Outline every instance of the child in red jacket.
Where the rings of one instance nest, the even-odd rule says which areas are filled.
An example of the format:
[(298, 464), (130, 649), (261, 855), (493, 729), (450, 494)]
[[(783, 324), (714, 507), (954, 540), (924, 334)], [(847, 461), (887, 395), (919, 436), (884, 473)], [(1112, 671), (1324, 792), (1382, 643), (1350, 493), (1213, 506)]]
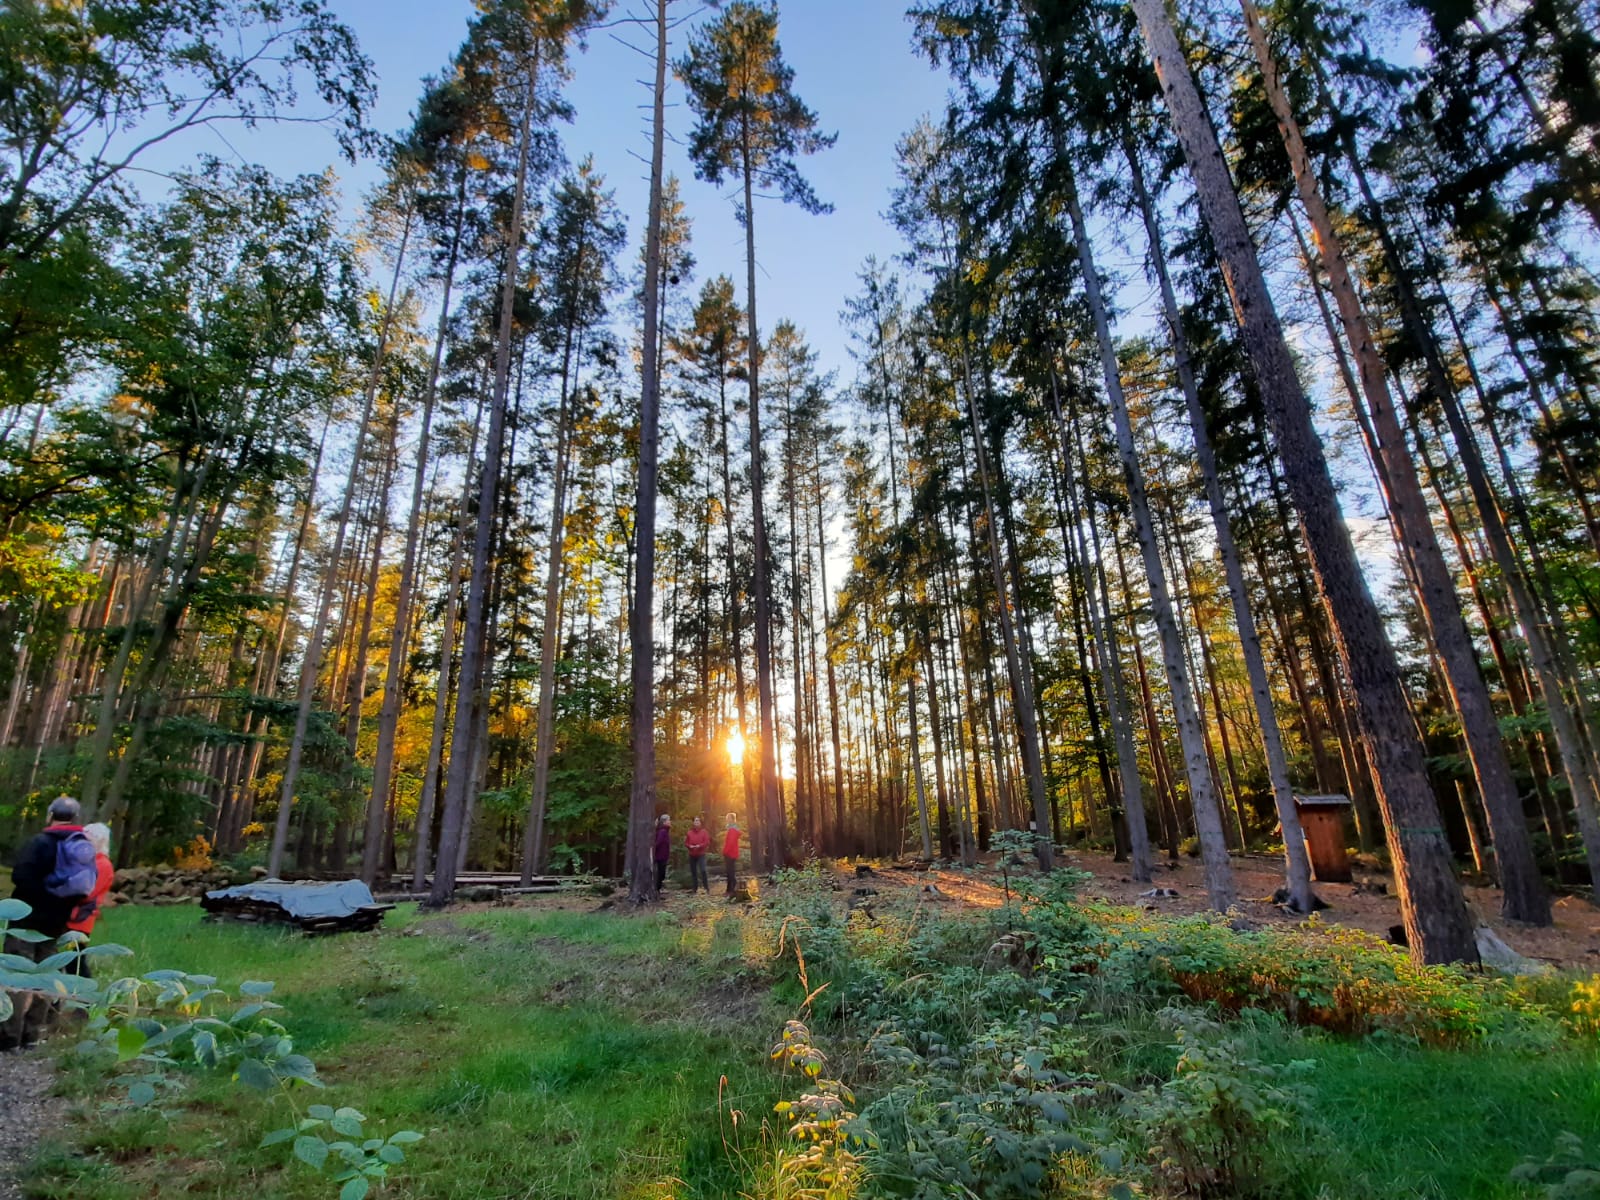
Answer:
[[(113, 886), (115, 871), (109, 855), (110, 829), (103, 823), (93, 823), (84, 827), (83, 832), (95, 849), (97, 878), (93, 891), (73, 912), (66, 929), (84, 934), (86, 938), (92, 934), (97, 918), (103, 910), (105, 898)], [(88, 960), (80, 956), (67, 970), (85, 976), (89, 974)]]
[(109, 855), (110, 828), (102, 823), (93, 823), (84, 827), (84, 833), (94, 847), (96, 854), (96, 883), (94, 889), (74, 911), (67, 923), (67, 929), (88, 935), (92, 934), (95, 923), (103, 908), (103, 900), (113, 885), (115, 870)]

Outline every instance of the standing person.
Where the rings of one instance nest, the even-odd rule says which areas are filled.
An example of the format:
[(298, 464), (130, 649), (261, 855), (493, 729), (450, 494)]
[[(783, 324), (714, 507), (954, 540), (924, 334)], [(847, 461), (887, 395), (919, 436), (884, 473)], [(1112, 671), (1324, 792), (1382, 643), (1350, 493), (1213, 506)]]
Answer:
[[(13, 868), (13, 897), (29, 905), (31, 912), (9, 924), (12, 930), (27, 930), (45, 936), (43, 941), (31, 941), (8, 935), (3, 950), (37, 963), (56, 952), (56, 941), (66, 932), (74, 911), (93, 893), (97, 880), (94, 849), (79, 823), (79, 801), (63, 795), (50, 803), (47, 826), (23, 846)], [(54, 1019), (58, 1002), (38, 992), (13, 992), (13, 1011), (0, 1030), (0, 1048), (25, 1047), (36, 1043)]]
[[(73, 912), (66, 929), (84, 934), (86, 939), (91, 935), (96, 921), (102, 910), (104, 898), (113, 886), (115, 870), (109, 854), (111, 831), (107, 825), (97, 822), (84, 826), (83, 833), (94, 848), (97, 877), (93, 891)], [(78, 974), (85, 975), (89, 974), (86, 961), (81, 958), (71, 968)]]
[(707, 876), (706, 859), (710, 843), (710, 831), (704, 828), (702, 818), (696, 815), (685, 838), (691, 872), (691, 893), (702, 885), (708, 895), (710, 890)]
[(670, 816), (664, 813), (659, 816), (655, 833), (653, 856), (656, 875), (656, 889), (659, 894), (663, 890), (666, 878), (671, 848)]
[(727, 821), (727, 827), (722, 847), (727, 887), (727, 894), (730, 898), (736, 894), (737, 881), (736, 877), (741, 835), (736, 816), (730, 814)]

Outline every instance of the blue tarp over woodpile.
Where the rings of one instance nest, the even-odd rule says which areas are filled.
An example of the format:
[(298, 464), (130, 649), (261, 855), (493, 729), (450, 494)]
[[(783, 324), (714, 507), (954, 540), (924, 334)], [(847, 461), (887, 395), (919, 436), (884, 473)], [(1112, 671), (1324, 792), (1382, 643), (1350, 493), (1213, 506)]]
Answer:
[(359, 880), (320, 883), (310, 882), (293, 883), (276, 880), (263, 881), (207, 892), (201, 904), (208, 912), (227, 914), (247, 919), (287, 921), (311, 932), (373, 928), (392, 905), (377, 905), (368, 886)]

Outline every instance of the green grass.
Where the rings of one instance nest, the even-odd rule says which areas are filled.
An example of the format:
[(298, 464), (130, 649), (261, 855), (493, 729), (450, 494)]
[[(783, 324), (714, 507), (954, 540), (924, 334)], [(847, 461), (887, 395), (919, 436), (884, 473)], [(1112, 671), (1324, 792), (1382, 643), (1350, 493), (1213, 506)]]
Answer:
[[(1573, 1047), (1540, 1054), (1489, 1049), (1441, 1050), (1317, 1039), (1309, 1043), (1316, 1066), (1311, 1076), (1314, 1117), (1322, 1127), (1317, 1136), (1283, 1147), (1285, 1161), (1296, 1162), (1296, 1194), (1313, 1198), (1322, 1194), (1342, 1200), (1384, 1200), (1400, 1196), (1447, 1200), (1497, 1200), (1536, 1194), (1510, 1180), (1511, 1169), (1525, 1159), (1546, 1159), (1563, 1129), (1587, 1136), (1591, 1151), (1600, 1151), (1600, 1055)], [(1295, 1048), (1302, 1057), (1308, 1043), (1301, 1041)]]
[[(501, 909), (430, 918), (397, 911), (380, 933), (317, 939), (249, 926), (201, 924), (193, 907), (118, 909), (96, 933), (135, 950), (132, 971), (166, 967), (215, 974), (226, 987), (247, 979), (273, 979), (297, 1048), (314, 1059), (329, 1087), (328, 1102), (359, 1107), (369, 1118), (369, 1133), (414, 1128), (427, 1135), (383, 1194), (394, 1197), (616, 1197), (660, 1195), (660, 1180), (678, 1180), (674, 1195), (712, 1197), (738, 1192), (739, 1164), (722, 1151), (727, 1108), (765, 1115), (776, 1096), (763, 1059), (783, 1014), (765, 1012), (764, 984), (749, 983), (741, 957), (716, 948), (714, 909), (625, 916)], [(224, 1080), (198, 1074), (165, 1119), (144, 1112), (97, 1114), (97, 1077), (69, 1075), (83, 1117), (72, 1136), (89, 1158), (47, 1152), (30, 1183), (40, 1196), (238, 1196), (243, 1190), (260, 1200), (330, 1195), (328, 1185), (278, 1151), (255, 1149), (263, 1133), (284, 1123), (282, 1112)], [(302, 1090), (301, 1104), (325, 1099)]]

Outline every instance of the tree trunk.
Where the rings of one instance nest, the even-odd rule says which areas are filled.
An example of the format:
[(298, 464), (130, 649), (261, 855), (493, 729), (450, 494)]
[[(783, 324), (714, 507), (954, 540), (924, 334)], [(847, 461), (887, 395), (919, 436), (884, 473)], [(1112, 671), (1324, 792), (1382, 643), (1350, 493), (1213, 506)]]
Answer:
[(454, 532), (445, 584), (447, 597), (440, 642), (440, 662), (428, 756), (423, 775), (416, 825), (412, 870), (412, 890), (419, 893), (424, 887), (431, 852), (432, 830), (437, 801), (447, 724), (452, 705), (452, 689), (461, 589), (461, 570), (471, 506), (471, 493), (477, 472), (477, 447), (483, 409), (481, 398), (475, 416), (466, 465), (457, 526)]
[(747, 292), (749, 424), (752, 522), (754, 546), (753, 583), (759, 731), (759, 785), (762, 820), (760, 868), (769, 871), (785, 864), (787, 857), (787, 834), (776, 770), (776, 737), (774, 709), (768, 538), (764, 510), (764, 482), (760, 428), (760, 393), (759, 370), (761, 351), (757, 315), (755, 239), (753, 213), (754, 189), (749, 130), (742, 137), (744, 205), (747, 265)]
[(1238, 899), (1219, 806), (1212, 783), (1203, 732), (1185, 664), (1182, 637), (1175, 617), (1149, 507), (1142, 468), (1139, 463), (1113, 341), (1088, 232), (1073, 180), (1067, 175), (1067, 202), (1085, 292), (1091, 313), (1125, 481), (1149, 587), (1153, 615), (1161, 642), (1165, 669), (1184, 756), (1192, 810), (1203, 861), (1209, 902), (1218, 912), (1225, 912)]
[(535, 101), (538, 63), (536, 54), (525, 81), (518, 139), (518, 162), (505, 257), (496, 351), (494, 390), (490, 407), (462, 638), (462, 659), (436, 868), (427, 904), (437, 907), (446, 904), (453, 894), (464, 837), (467, 804), (474, 771), (472, 748), (475, 743), (478, 699), (486, 669), (484, 652), (488, 639), (488, 593), (492, 576), (490, 553), (498, 507), (508, 401), (513, 314), (523, 233), (532, 118)]
[(384, 820), (392, 784), (396, 738), (403, 697), (403, 680), (416, 578), (421, 520), (437, 385), (447, 339), (452, 287), (458, 258), (465, 207), (466, 171), (460, 170), (454, 224), (445, 272), (434, 349), (424, 396), (418, 437), (409, 522), (395, 605), (393, 633), (389, 650), (363, 847), (361, 874), (370, 887), (379, 873)]
[(1246, 26), (1260, 66), (1267, 96), (1278, 123), (1303, 207), (1309, 217), (1377, 437), (1375, 453), (1384, 463), (1391, 513), (1415, 574), (1421, 605), (1462, 730), (1480, 794), (1488, 813), (1503, 889), (1503, 911), (1506, 918), (1544, 926), (1551, 922), (1549, 899), (1540, 878), (1496, 716), (1462, 612), (1455, 586), (1441, 551), (1389, 388), (1385, 369), (1349, 269), (1342, 244), (1326, 206), (1253, 0), (1241, 0)]
[(1286, 757), (1258, 632), (1222, 486), (1193, 371), (1190, 349), (1167, 266), (1158, 215), (1146, 186), (1142, 162), (1130, 138), (1123, 142), (1135, 195), (1146, 230), (1152, 270), (1160, 291), (1178, 378), (1185, 403), (1194, 448), (1226, 578), (1266, 758), (1268, 775), (1285, 847), (1286, 880), (1293, 908), (1307, 914), (1313, 907), (1309, 860), (1289, 777)]
[(298, 687), (296, 719), (284, 768), (279, 805), (268, 863), (269, 877), (280, 877), (289, 828), (290, 816), (308, 729), (326, 630), (338, 584), (339, 571), (372, 412), (382, 368), (412, 222), (412, 212), (408, 206), (401, 241), (382, 318), (372, 364), (364, 390), (362, 412), (351, 454), (351, 463), (330, 556), (326, 566), (316, 615), (304, 652)]
[[(363, 588), (364, 594), (359, 632), (354, 634), (354, 654), (346, 685), (346, 760), (343, 766), (341, 786), (347, 800), (353, 791), (361, 722), (365, 701), (372, 626), (382, 560), (382, 551), (388, 528), (388, 512), (392, 481), (398, 453), (398, 420), (390, 425), (390, 441), (382, 470), (382, 481), (371, 511), (375, 526), (370, 549), (370, 565)], [(345, 807), (338, 821), (333, 852), (327, 866), (330, 871), (342, 873), (347, 860), (350, 834), (350, 815)], [(377, 805), (381, 814), (383, 805), (380, 800)], [(370, 796), (368, 806), (373, 807)]]
[(1034, 851), (1041, 870), (1047, 872), (1053, 868), (1054, 853), (1049, 837), (1049, 811), (1040, 758), (1034, 698), (1021, 666), (1016, 634), (999, 547), (996, 512), (990, 482), (990, 468), (977, 412), (971, 371), (964, 343), (961, 351), (968, 417), (973, 436), (984, 507), (989, 561), (1002, 635), (1025, 774), (1027, 778), (1035, 826)]
[[(1098, 529), (1092, 515), (1081, 510), (1071, 449), (1076, 448), (1078, 468), (1087, 473), (1087, 462), (1075, 406), (1068, 416), (1073, 434), (1072, 446), (1067, 443), (1068, 422), (1063, 421), (1056, 376), (1052, 371), (1052, 394), (1056, 419), (1062, 422), (1061, 430), (1068, 500), (1076, 515), (1088, 515), (1094, 555), (1091, 561), (1080, 519), (1076, 523), (1076, 540), (1091, 628), (1098, 652), (1102, 691), (1106, 701), (1118, 762), (1122, 821), (1126, 829), (1133, 876), (1138, 883), (1151, 881), (1153, 866), (1142, 782), (1127, 693), (1122, 674), (1122, 659), (1102, 563)], [(1118, 812), (1110, 813), (1115, 841)], [(1152, 759), (1161, 752), (1158, 744), (1152, 744)]]
[(1436, 803), (1428, 783), (1424, 753), (1412, 724), (1398, 663), (1360, 570), (1329, 471), (1222, 152), (1161, 0), (1132, 0), (1185, 157), (1195, 180), (1200, 208), (1220, 260), (1264, 406), (1269, 417), (1346, 672), (1356, 694), (1363, 735), (1372, 760), (1409, 947), (1419, 962), (1477, 961), (1476, 945)]
[(652, 151), (644, 295), (638, 482), (635, 528), (637, 574), (630, 620), (633, 695), (632, 714), (633, 774), (630, 795), (629, 838), (630, 897), (636, 904), (657, 898), (650, 852), (656, 798), (654, 712), (654, 597), (660, 367), (658, 338), (665, 94), (667, 62), (668, 0), (656, 0), (656, 53), (652, 124)]

